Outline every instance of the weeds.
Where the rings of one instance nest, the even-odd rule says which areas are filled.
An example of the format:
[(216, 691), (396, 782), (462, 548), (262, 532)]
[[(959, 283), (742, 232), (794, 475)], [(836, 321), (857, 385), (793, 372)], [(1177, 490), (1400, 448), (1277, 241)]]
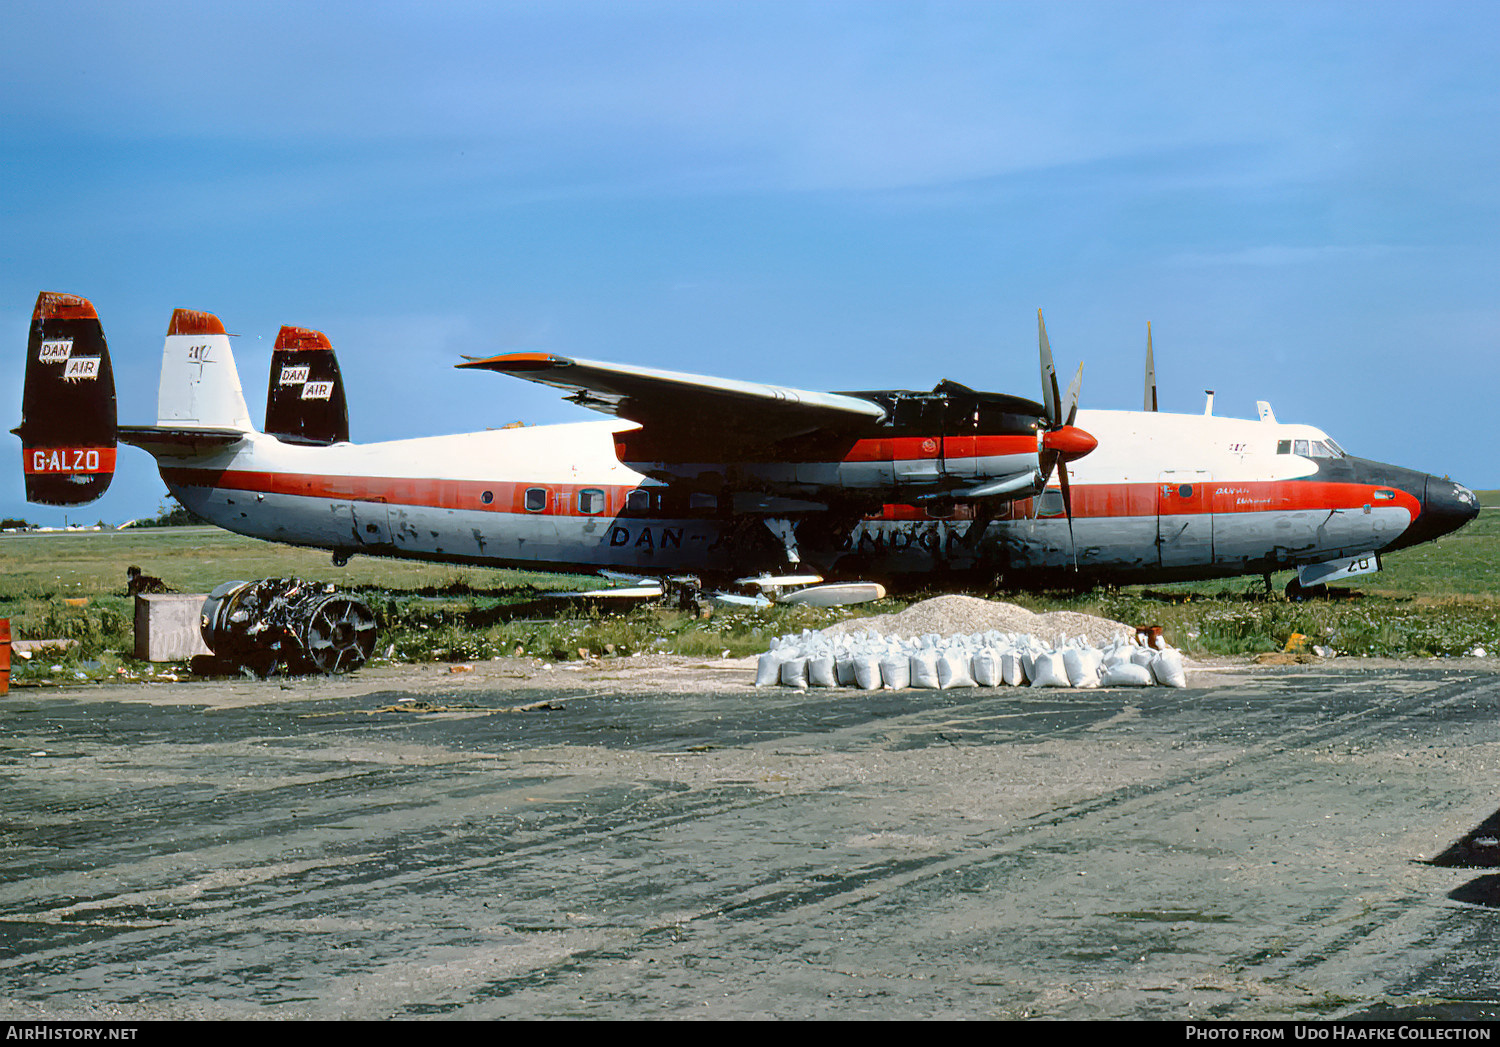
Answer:
[[(13, 658), (13, 676), (58, 675), (97, 678), (116, 672), (150, 672), (130, 658), (132, 604), (123, 594), (126, 564), (139, 563), (182, 591), (206, 591), (226, 579), (294, 574), (331, 581), (369, 602), (381, 621), (381, 651), (403, 661), (467, 661), (521, 654), (555, 660), (653, 651), (703, 657), (757, 654), (777, 635), (821, 628), (845, 617), (893, 612), (906, 604), (892, 600), (840, 610), (782, 606), (759, 610), (720, 610), (708, 621), (660, 606), (641, 606), (623, 614), (584, 609), (552, 595), (556, 590), (584, 588), (595, 581), (578, 577), (356, 558), (347, 569), (331, 568), (324, 553), (280, 547), (223, 533), (191, 530), (105, 536), (75, 535), (46, 539), (16, 539), (0, 544), (0, 617), (10, 617), (15, 638), (77, 640), (76, 646), (30, 660)], [(1500, 563), (1500, 518), (1487, 514), (1460, 533), (1392, 557), (1384, 573), (1353, 581), (1365, 598), (1295, 604), (1266, 593), (1259, 579), (1090, 592), (1076, 595), (996, 594), (1037, 611), (1071, 609), (1138, 625), (1161, 625), (1170, 641), (1193, 655), (1235, 655), (1282, 649), (1295, 632), (1344, 654), (1413, 657), (1465, 655), (1478, 647), (1500, 652), (1500, 581), (1492, 564)], [(62, 602), (87, 598), (81, 607)]]

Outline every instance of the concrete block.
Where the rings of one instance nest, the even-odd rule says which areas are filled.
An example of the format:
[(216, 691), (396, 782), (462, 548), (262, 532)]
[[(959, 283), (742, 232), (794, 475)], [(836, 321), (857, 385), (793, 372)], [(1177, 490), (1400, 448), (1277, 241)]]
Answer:
[(155, 662), (187, 660), (197, 655), (212, 653), (203, 642), (200, 630), (200, 615), (207, 594), (175, 594), (140, 594), (135, 597), (134, 624), (135, 654), (137, 658)]

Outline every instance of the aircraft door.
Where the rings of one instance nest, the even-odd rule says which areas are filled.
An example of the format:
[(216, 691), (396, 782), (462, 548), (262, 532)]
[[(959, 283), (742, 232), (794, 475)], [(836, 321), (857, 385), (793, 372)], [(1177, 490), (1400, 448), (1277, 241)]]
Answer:
[(1212, 474), (1198, 469), (1160, 472), (1157, 485), (1158, 527), (1157, 542), (1160, 566), (1164, 568), (1208, 565), (1213, 562)]

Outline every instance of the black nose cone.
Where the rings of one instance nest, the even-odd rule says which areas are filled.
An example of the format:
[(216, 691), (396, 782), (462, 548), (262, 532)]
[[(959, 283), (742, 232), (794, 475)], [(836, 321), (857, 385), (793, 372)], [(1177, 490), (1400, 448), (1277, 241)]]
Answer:
[(1467, 487), (1430, 475), (1426, 481), (1421, 513), (1408, 532), (1415, 542), (1428, 541), (1454, 531), (1478, 517), (1480, 507), (1477, 497)]

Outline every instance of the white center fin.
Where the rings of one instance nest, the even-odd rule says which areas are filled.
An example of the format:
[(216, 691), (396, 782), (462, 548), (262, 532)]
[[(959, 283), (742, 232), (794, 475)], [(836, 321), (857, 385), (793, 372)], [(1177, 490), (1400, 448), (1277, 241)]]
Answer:
[(158, 397), (158, 426), (210, 426), (253, 431), (227, 334), (218, 318), (208, 313), (179, 309), (174, 313), (164, 347)]

